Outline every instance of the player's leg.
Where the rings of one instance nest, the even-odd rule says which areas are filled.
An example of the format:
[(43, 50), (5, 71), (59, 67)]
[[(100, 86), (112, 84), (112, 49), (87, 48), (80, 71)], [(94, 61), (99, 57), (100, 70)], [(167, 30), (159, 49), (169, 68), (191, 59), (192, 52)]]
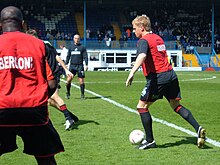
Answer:
[(146, 137), (146, 141), (145, 139), (139, 147), (138, 145), (138, 149), (142, 149), (155, 148), (156, 146), (156, 144), (154, 140), (152, 126), (152, 118), (148, 109), (151, 104), (152, 104), (151, 102), (147, 102), (139, 100), (137, 107), (138, 112), (139, 112), (142, 124), (145, 131)]
[(0, 145), (1, 143), (0, 148), (0, 157), (3, 154), (15, 151), (18, 147), (16, 143), (16, 134), (17, 128), (15, 127), (16, 128), (10, 127), (0, 127)]
[[(9, 128), (0, 128), (1, 132), (0, 141), (1, 145), (0, 146), (0, 156), (5, 153), (11, 152), (15, 150), (16, 148), (17, 150), (16, 139), (16, 133), (14, 132), (17, 132), (16, 129), (19, 130), (19, 128), (7, 127)], [(56, 165), (56, 162), (54, 156), (50, 156), (52, 157), (40, 158), (35, 157), (37, 161), (38, 165)]]
[(49, 106), (53, 106), (55, 108), (59, 110), (59, 106), (56, 102), (56, 101), (51, 98), (48, 99), (48, 104)]
[(79, 79), (80, 87), (81, 95), (81, 99), (85, 99), (85, 93), (84, 95), (85, 91), (84, 93), (85, 89), (85, 87), (84, 78), (77, 78)]
[(206, 130), (199, 125), (199, 124), (194, 117), (190, 110), (189, 110), (180, 104), (178, 100), (172, 99), (170, 99), (170, 105), (175, 112), (177, 113), (191, 125), (192, 125), (196, 132), (197, 132), (198, 136), (197, 143), (199, 148), (202, 148), (204, 146), (205, 140), (205, 136)]
[(73, 70), (70, 71), (72, 72), (74, 76), (73, 77), (67, 76), (66, 89), (66, 98), (69, 99), (70, 97), (70, 92), (72, 79), (74, 78), (75, 74)]
[(179, 100), (172, 99), (171, 98), (169, 102), (170, 104), (170, 105), (175, 112), (177, 113), (184, 119), (193, 126), (196, 131), (200, 130), (199, 129), (199, 125), (200, 126), (196, 120), (193, 116), (191, 112), (192, 111), (190, 111), (179, 103)]
[(84, 95), (85, 88), (85, 84), (84, 80), (85, 76), (84, 66), (83, 65), (79, 65), (78, 68), (78, 73), (77, 71), (78, 77), (78, 79), (80, 84), (81, 98), (81, 99), (85, 99), (85, 93)]
[(56, 161), (54, 157), (55, 156), (50, 156), (52, 157), (35, 157), (36, 161), (37, 161), (38, 165), (57, 165)]
[(19, 130), (18, 134), (22, 139), (24, 143), (24, 148), (23, 152), (29, 155), (34, 155), (38, 165), (56, 165), (56, 161), (54, 157), (54, 155), (60, 152), (64, 152), (64, 147), (61, 141), (60, 137), (58, 133), (54, 127), (51, 121), (49, 119), (49, 122), (45, 125), (39, 126), (23, 127)]
[(178, 80), (179, 79), (175, 79), (170, 85), (166, 91), (166, 92), (164, 95), (167, 99), (168, 100), (170, 105), (172, 109), (184, 119), (191, 125), (192, 125), (195, 130), (198, 134), (198, 147), (203, 147), (205, 142), (205, 129), (202, 128), (196, 120), (192, 114), (191, 111), (186, 108), (180, 104), (181, 94), (179, 85)]
[(69, 130), (73, 125), (73, 124), (79, 120), (77, 116), (73, 115), (67, 108), (67, 107), (64, 101), (58, 94), (58, 88), (52, 96), (51, 96), (50, 100), (54, 100), (50, 103), (54, 103), (53, 104), (54, 107), (58, 107), (57, 109), (61, 111), (64, 115), (66, 119), (66, 123), (65, 124), (66, 128), (64, 129)]
[(155, 148), (156, 146), (156, 144), (154, 140), (152, 125), (152, 119), (151, 115), (149, 111), (149, 106), (156, 100), (152, 100), (152, 94), (151, 92), (155, 90), (149, 90), (154, 88), (154, 86), (151, 86), (150, 83), (147, 83), (145, 87), (142, 91), (142, 93), (139, 101), (137, 107), (137, 111), (139, 112), (142, 124), (145, 131), (146, 136), (146, 140), (144, 140), (140, 146), (137, 148), (142, 149)]

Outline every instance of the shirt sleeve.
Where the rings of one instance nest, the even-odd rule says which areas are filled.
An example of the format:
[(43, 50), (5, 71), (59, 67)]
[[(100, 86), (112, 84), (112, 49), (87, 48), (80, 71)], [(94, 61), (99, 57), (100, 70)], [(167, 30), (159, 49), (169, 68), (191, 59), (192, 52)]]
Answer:
[(88, 65), (88, 56), (87, 51), (85, 47), (83, 47), (83, 58), (85, 62), (86, 65)]
[(65, 62), (66, 66), (68, 64), (71, 56), (71, 49), (68, 49), (68, 51)]
[(56, 55), (58, 54), (55, 48), (54, 47), (49, 45), (50, 44), (45, 44), (46, 55), (46, 59), (49, 66), (51, 70), (51, 71), (54, 76), (57, 75), (59, 71), (58, 66), (58, 62), (56, 60)]
[(142, 53), (146, 54), (147, 55), (149, 47), (149, 45), (147, 41), (143, 39), (140, 39), (137, 45), (137, 55), (136, 53), (137, 56)]

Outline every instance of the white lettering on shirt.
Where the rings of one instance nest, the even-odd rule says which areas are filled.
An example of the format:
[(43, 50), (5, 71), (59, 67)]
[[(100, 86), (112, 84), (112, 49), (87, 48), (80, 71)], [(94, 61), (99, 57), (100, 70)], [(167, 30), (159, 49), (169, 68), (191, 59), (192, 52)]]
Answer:
[(19, 58), (12, 56), (3, 56), (5, 57), (0, 57), (0, 70), (7, 69), (12, 69), (10, 68), (15, 69), (15, 68), (18, 69), (31, 69), (33, 66), (33, 57), (19, 57)]
[(79, 55), (80, 53), (80, 51), (71, 51), (71, 55)]
[(157, 45), (157, 50), (160, 51), (165, 51), (166, 49), (165, 45), (163, 44), (161, 45)]

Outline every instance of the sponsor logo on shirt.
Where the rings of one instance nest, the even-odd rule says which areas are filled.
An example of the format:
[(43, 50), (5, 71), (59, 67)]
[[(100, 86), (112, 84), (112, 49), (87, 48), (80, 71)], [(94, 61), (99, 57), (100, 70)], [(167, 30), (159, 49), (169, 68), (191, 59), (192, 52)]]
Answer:
[(158, 51), (165, 51), (166, 49), (165, 45), (163, 43), (162, 45), (158, 45), (157, 48)]
[(71, 51), (71, 55), (79, 55), (80, 53), (80, 51), (74, 50), (76, 51)]
[(12, 56), (3, 56), (5, 57), (0, 57), (0, 70), (7, 69), (12, 69), (10, 68), (15, 69), (29, 69), (33, 68), (33, 57), (19, 57), (19, 58)]

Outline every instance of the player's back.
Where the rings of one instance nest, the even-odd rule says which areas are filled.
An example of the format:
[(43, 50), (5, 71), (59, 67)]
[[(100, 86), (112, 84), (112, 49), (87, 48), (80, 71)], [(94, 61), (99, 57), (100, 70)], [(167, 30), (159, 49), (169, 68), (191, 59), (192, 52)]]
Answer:
[(45, 59), (45, 48), (44, 43), (40, 40), (30, 35), (17, 31), (15, 32), (6, 32), (0, 36), (0, 90), (0, 109), (10, 108), (29, 107), (46, 106), (47, 102), (48, 94), (47, 95), (48, 85), (46, 79), (46, 75), (45, 68), (46, 70)]

